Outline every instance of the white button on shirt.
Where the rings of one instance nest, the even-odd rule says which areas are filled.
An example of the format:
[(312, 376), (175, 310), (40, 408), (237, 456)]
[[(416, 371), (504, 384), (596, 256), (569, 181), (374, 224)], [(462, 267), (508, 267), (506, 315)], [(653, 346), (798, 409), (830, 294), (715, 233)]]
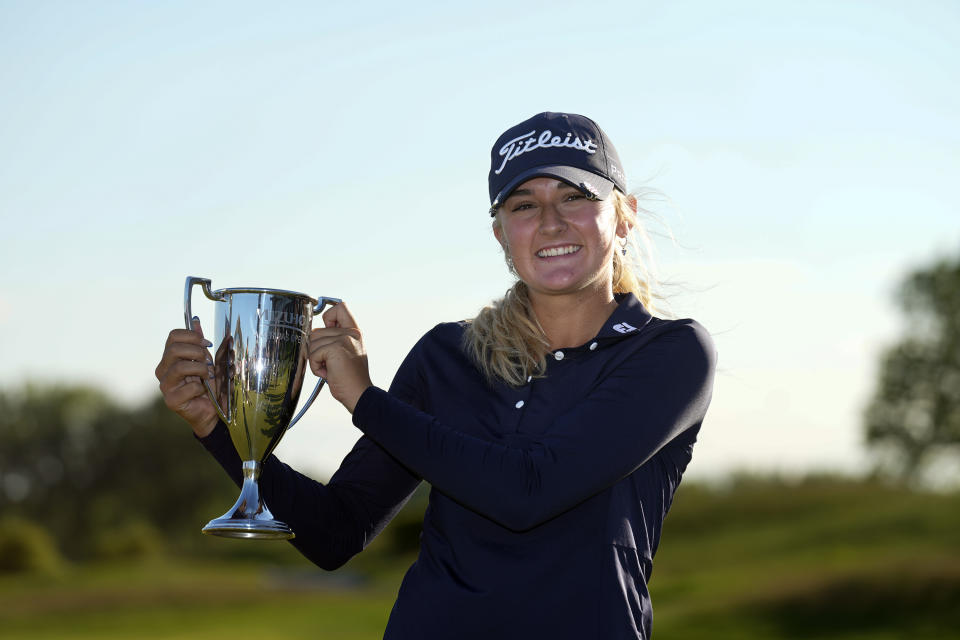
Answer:
[(559, 361), (563, 359), (565, 354), (561, 351), (556, 351), (554, 355), (555, 359)]
[(596, 342), (592, 342), (589, 346), (589, 348), (591, 351), (596, 349), (598, 345), (598, 343)]
[(515, 405), (516, 408), (519, 409), (523, 407), (524, 406), (524, 402), (523, 400), (519, 400)]

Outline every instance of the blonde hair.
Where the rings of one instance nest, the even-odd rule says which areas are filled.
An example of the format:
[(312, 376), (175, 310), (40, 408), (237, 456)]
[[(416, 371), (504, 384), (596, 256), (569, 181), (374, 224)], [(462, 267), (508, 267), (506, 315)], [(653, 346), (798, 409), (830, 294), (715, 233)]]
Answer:
[[(546, 369), (546, 357), (550, 350), (550, 344), (533, 311), (527, 286), (519, 277), (502, 298), (485, 307), (469, 322), (463, 338), (463, 347), (490, 383), (498, 379), (512, 386), (521, 386), (527, 382), (529, 377), (542, 377)], [(630, 229), (626, 238), (627, 255), (622, 255), (619, 246), (614, 252), (612, 270), (613, 293), (633, 293), (649, 311), (654, 311), (655, 283), (650, 264), (643, 258), (650, 255), (648, 238), (640, 222), (632, 201), (635, 196), (628, 196), (615, 189), (611, 195), (618, 224), (625, 221)], [(504, 247), (505, 260), (512, 273), (517, 276), (508, 248)], [(493, 223), (495, 228), (500, 226), (499, 215)]]

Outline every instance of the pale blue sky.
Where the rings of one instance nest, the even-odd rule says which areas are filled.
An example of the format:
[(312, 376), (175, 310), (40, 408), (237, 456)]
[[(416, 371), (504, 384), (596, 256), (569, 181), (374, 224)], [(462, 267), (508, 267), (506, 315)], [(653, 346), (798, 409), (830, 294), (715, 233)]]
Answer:
[[(658, 240), (660, 268), (677, 315), (693, 315), (715, 334), (721, 365), (715, 397), (690, 473), (707, 477), (735, 469), (861, 469), (860, 411), (871, 389), (878, 349), (895, 337), (900, 323), (890, 295), (903, 270), (960, 248), (960, 49), (960, 5), (951, 0), (903, 2), (495, 2), (471, 7), (399, 3), (225, 2), (0, 2), (0, 346), (0, 383), (9, 389), (27, 379), (90, 382), (131, 403), (156, 391), (153, 373), (167, 330), (180, 325), (183, 277), (208, 276), (217, 288), (256, 284), (348, 299), (366, 333), (375, 381), (385, 386), (408, 348), (435, 322), (466, 317), (510, 285), (486, 215), (488, 149), (501, 130), (541, 110), (579, 111), (596, 119), (616, 143), (633, 187), (648, 180), (672, 199), (658, 210), (679, 243)], [(357, 435), (340, 406), (325, 395), (280, 445), (281, 456), (328, 474)]]

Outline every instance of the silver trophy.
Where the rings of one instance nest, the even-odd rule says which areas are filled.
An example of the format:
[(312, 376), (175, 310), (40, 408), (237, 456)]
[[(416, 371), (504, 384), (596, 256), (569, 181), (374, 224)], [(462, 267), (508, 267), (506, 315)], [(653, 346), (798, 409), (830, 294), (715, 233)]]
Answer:
[(237, 538), (289, 539), (295, 535), (288, 525), (275, 519), (260, 496), (258, 480), (263, 462), (280, 441), (285, 432), (299, 420), (317, 397), (325, 381), (320, 378), (302, 409), (294, 416), (308, 362), (308, 338), (314, 314), (318, 314), (329, 304), (338, 304), (340, 299), (325, 297), (315, 299), (304, 294), (283, 290), (256, 288), (236, 288), (211, 291), (211, 280), (187, 276), (184, 294), (185, 327), (192, 329), (191, 297), (194, 285), (201, 285), (204, 295), (215, 302), (215, 335), (213, 360), (214, 384), (203, 381), (221, 420), (227, 425), (233, 443), (243, 461), (243, 483), (239, 499), (225, 515), (209, 522), (202, 530), (206, 534)]

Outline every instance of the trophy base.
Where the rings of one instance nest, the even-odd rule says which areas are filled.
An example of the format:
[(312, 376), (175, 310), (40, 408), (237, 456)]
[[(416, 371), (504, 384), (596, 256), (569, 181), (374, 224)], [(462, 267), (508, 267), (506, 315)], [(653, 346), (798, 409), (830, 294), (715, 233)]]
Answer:
[(287, 524), (276, 520), (253, 520), (229, 518), (219, 518), (209, 522), (202, 530), (203, 534), (232, 538), (263, 539), (291, 539), (296, 536)]
[(260, 465), (252, 461), (244, 461), (243, 466), (244, 478), (240, 496), (232, 508), (224, 515), (209, 522), (202, 530), (203, 534), (234, 538), (261, 539), (291, 539), (296, 536), (288, 525), (275, 519), (260, 496), (258, 482)]

